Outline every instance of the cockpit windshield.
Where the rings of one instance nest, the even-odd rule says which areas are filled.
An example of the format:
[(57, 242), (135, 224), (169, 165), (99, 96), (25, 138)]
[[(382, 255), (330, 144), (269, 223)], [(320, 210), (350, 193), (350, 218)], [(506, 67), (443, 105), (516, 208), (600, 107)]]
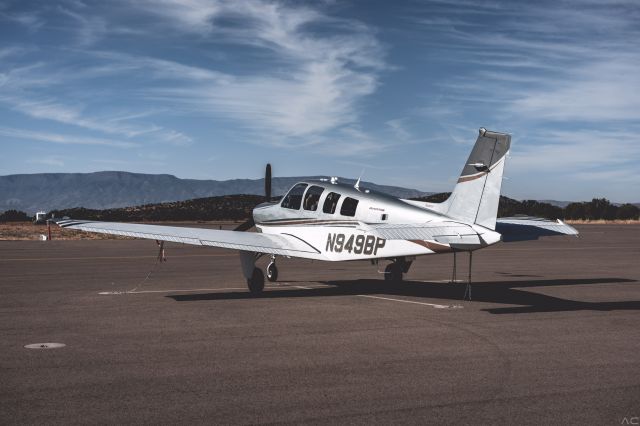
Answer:
[(302, 198), (305, 190), (308, 185), (305, 183), (299, 183), (294, 186), (290, 190), (281, 203), (281, 207), (290, 209), (299, 210), (302, 203)]

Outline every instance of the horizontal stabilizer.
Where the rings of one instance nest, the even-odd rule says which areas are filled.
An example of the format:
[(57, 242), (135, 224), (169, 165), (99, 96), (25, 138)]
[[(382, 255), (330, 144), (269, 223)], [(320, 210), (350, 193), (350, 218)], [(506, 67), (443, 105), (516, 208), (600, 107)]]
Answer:
[(544, 236), (571, 235), (578, 236), (578, 230), (560, 220), (554, 221), (540, 218), (530, 217), (508, 217), (497, 219), (496, 226), (496, 231), (502, 235), (502, 242), (508, 242), (534, 240)]
[(447, 240), (453, 237), (460, 238), (467, 236), (473, 237), (477, 240), (478, 233), (469, 225), (455, 222), (435, 222), (437, 223), (397, 224), (390, 224), (382, 223), (365, 225), (365, 230), (387, 240), (428, 240), (441, 241)]
[(450, 221), (438, 222), (407, 224), (372, 224), (364, 225), (364, 230), (387, 240), (428, 241), (434, 241), (438, 243), (445, 244), (454, 249), (467, 250), (472, 250), (498, 242), (500, 235), (493, 231), (482, 227)]

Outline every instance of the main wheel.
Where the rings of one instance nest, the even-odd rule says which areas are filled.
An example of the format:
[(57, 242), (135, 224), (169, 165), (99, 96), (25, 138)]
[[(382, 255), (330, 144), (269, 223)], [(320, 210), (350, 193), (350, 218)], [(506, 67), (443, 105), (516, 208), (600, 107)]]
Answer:
[(263, 291), (264, 287), (264, 275), (260, 268), (254, 268), (251, 278), (247, 280), (247, 284), (250, 291), (253, 295), (258, 295)]
[(272, 261), (267, 267), (267, 279), (271, 282), (276, 282), (278, 278), (278, 270), (276, 264)]
[(403, 278), (403, 272), (401, 267), (398, 263), (394, 262), (390, 264), (385, 268), (385, 281), (396, 283), (400, 283)]

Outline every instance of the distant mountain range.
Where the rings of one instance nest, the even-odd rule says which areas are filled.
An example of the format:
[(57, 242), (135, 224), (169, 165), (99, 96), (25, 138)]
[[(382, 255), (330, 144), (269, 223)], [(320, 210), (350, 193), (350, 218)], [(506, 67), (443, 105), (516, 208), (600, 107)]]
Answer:
[[(239, 194), (260, 195), (264, 194), (264, 179), (202, 180), (178, 178), (167, 174), (145, 174), (115, 171), (105, 171), (92, 173), (57, 173), (23, 174), (0, 176), (0, 212), (12, 209), (19, 210), (32, 214), (40, 210), (47, 211), (80, 207), (99, 210), (188, 200), (202, 198)], [(428, 196), (435, 193), (394, 186), (378, 185), (364, 181), (361, 186), (402, 198), (416, 198)], [(303, 177), (273, 177), (272, 182), (272, 192), (274, 196), (284, 195), (293, 184), (302, 180), (326, 178), (326, 176), (307, 176)], [(570, 201), (541, 200), (541, 202), (564, 208)], [(355, 179), (339, 178), (340, 182), (354, 184)]]
[[(162, 174), (146, 174), (112, 171), (90, 173), (57, 173), (23, 174), (0, 176), (0, 212), (12, 209), (20, 210), (32, 214), (39, 210), (49, 210), (82, 207), (93, 209), (105, 209), (186, 200), (207, 197), (237, 194), (249, 194), (260, 195), (264, 194), (264, 179), (237, 179), (221, 181), (212, 180), (181, 179), (172, 175)], [(400, 187), (379, 185), (363, 181), (362, 186), (402, 198), (424, 197), (433, 193)], [(274, 196), (283, 195), (292, 185), (301, 180), (325, 178), (325, 176), (308, 176), (304, 177), (273, 177), (272, 182), (272, 192)], [(340, 182), (354, 184), (354, 179), (339, 178)]]

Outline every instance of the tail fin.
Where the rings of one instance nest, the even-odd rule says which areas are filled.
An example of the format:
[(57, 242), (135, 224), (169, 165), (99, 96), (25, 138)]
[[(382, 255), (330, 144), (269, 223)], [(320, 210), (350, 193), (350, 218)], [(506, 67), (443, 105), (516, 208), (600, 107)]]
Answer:
[(510, 148), (511, 136), (507, 134), (489, 131), (481, 127), (474, 147), (464, 167), (453, 192), (449, 198), (439, 206), (438, 210), (446, 215), (459, 220), (480, 225), (491, 229), (495, 229), (505, 158)]

